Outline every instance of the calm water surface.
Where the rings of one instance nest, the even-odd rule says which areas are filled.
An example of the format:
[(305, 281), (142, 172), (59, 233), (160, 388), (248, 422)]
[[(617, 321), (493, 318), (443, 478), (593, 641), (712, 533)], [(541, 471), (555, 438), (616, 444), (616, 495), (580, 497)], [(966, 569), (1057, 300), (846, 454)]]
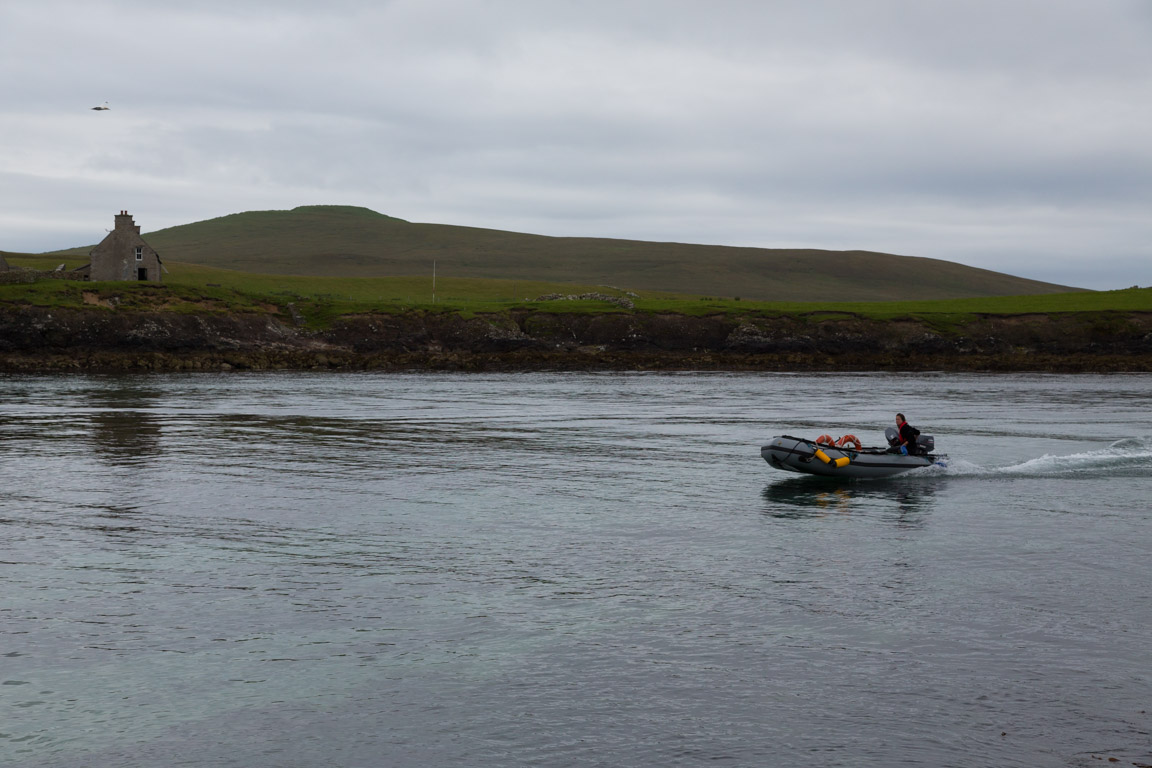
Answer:
[[(32, 768), (166, 766), (661, 766), (715, 763), (737, 766), (1082, 766), (1152, 764), (1152, 376), (803, 375), (428, 375), (232, 374), (130, 377), (0, 377), (0, 578), (0, 765)], [(937, 442), (951, 464), (887, 481), (839, 483), (774, 471), (758, 455), (773, 434), (853, 433), (875, 444), (898, 409)]]

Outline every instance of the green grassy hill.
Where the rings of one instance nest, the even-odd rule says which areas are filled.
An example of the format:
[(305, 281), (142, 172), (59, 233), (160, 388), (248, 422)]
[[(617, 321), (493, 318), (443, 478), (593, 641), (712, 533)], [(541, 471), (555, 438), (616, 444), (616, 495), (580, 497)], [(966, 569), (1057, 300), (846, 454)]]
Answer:
[[(438, 277), (435, 296), (430, 275), (362, 278), (258, 274), (170, 261), (162, 284), (143, 282), (96, 282), (44, 279), (33, 282), (0, 283), (0, 309), (29, 306), (72, 308), (113, 307), (183, 313), (222, 312), (290, 314), (290, 302), (312, 328), (327, 327), (338, 317), (362, 314), (419, 312), (475, 314), (523, 310), (567, 314), (595, 314), (627, 312), (617, 304), (598, 298), (534, 301), (535, 297), (550, 294), (588, 294), (631, 298), (636, 313), (711, 316), (805, 317), (814, 322), (851, 316), (873, 320), (924, 319), (937, 328), (959, 326), (981, 316), (1080, 315), (1101, 318), (1152, 312), (1152, 288), (926, 300), (829, 302), (765, 301), (645, 291), (635, 294), (593, 285), (470, 278)], [(84, 255), (1, 253), (13, 267), (49, 271), (63, 262), (69, 270), (86, 262)]]
[[(469, 278), (617, 286), (626, 289), (774, 301), (865, 301), (924, 300), (1056, 293), (1079, 290), (939, 260), (860, 251), (765, 249), (589, 238), (562, 238), (447, 225), (410, 223), (357, 206), (306, 206), (287, 211), (248, 212), (142, 234), (167, 263), (182, 262), (250, 273), (343, 277), (429, 276), (434, 264), (440, 278)], [(90, 246), (56, 253), (86, 256)]]

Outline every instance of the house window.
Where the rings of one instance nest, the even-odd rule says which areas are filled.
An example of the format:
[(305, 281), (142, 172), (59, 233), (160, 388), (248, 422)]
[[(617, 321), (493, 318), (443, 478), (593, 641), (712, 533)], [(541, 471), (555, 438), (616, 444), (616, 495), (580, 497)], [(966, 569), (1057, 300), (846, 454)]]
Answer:
[(138, 246), (135, 249), (135, 258), (138, 262), (143, 260), (143, 251), (142, 247)]

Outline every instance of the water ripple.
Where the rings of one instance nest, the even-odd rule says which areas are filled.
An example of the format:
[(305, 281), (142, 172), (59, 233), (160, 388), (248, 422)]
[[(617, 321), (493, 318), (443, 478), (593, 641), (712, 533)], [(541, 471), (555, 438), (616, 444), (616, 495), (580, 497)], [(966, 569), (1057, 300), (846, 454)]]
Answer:
[[(6, 586), (0, 609), (0, 753), (5, 765), (38, 768), (183, 765), (200, 766), (363, 765), (684, 765), (713, 760), (737, 764), (1075, 766), (1099, 757), (1149, 763), (1146, 706), (1152, 585), (1148, 562), (1152, 445), (1147, 404), (1152, 384), (1146, 377), (651, 375), (394, 375), (267, 374), (258, 376), (8, 377), (0, 421), (0, 458), (13, 481), (0, 494), (0, 570)], [(880, 432), (895, 405), (932, 430), (953, 458), (948, 468), (872, 482), (831, 482), (776, 473), (757, 456), (763, 437), (788, 430)]]

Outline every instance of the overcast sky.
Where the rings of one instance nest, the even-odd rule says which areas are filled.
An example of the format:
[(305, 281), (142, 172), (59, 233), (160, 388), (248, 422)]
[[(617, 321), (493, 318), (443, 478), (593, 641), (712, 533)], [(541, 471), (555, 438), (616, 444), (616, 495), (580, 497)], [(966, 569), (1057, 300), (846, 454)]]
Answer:
[(120, 209), (128, 209), (146, 232), (237, 212), (322, 204), (361, 205), (402, 219), (547, 234), (774, 247), (861, 249), (938, 258), (1047, 281), (1100, 289), (1152, 284), (1152, 0), (324, 0), (122, 0), (0, 2), (0, 250), (36, 252), (98, 242)]

